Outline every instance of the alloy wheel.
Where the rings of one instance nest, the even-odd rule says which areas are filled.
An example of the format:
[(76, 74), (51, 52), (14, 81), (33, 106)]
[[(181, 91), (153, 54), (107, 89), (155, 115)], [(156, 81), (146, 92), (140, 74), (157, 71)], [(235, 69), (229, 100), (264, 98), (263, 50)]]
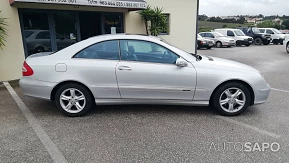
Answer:
[(226, 89), (221, 95), (219, 101), (219, 103), (222, 109), (227, 112), (231, 113), (235, 113), (239, 111), (245, 106), (246, 102), (246, 98), (245, 94), (241, 89), (237, 88), (228, 88), (230, 89)]
[(74, 88), (70, 88), (63, 91), (60, 96), (60, 104), (61, 106), (66, 112), (71, 113), (78, 113), (82, 111), (85, 108), (86, 104), (86, 99), (84, 95), (80, 90)]

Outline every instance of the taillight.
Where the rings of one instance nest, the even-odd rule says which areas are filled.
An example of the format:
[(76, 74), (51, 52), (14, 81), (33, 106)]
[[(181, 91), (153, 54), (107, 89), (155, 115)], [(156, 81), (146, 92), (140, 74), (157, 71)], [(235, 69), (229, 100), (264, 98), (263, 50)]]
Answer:
[(31, 76), (35, 73), (34, 72), (30, 66), (24, 61), (22, 69), (22, 75), (25, 76)]

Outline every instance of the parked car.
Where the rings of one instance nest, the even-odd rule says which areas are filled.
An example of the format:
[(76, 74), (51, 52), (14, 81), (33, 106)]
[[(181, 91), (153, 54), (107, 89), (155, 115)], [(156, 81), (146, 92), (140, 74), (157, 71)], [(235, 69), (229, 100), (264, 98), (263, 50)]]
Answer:
[[(51, 44), (50, 31), (46, 30), (25, 30), (24, 33), (24, 35), (26, 42), (28, 53), (30, 55), (36, 53), (43, 52), (47, 52), (51, 51)], [(60, 35), (56, 33), (56, 39), (58, 47), (59, 50), (76, 43), (76, 40), (70, 39)]]
[(289, 30), (278, 30), (283, 34), (289, 34)]
[(229, 38), (220, 33), (216, 32), (202, 32), (198, 34), (202, 36), (202, 37), (206, 39), (213, 40), (215, 43), (216, 47), (220, 48), (223, 47), (228, 47), (235, 46), (235, 40), (231, 38)]
[(210, 49), (215, 46), (215, 44), (213, 40), (206, 39), (201, 36), (198, 34), (197, 43), (197, 49), (205, 48)]
[(278, 30), (274, 28), (259, 28), (260, 31), (271, 35), (273, 45), (274, 44), (283, 44), (283, 42), (285, 38), (285, 34), (284, 34)]
[(236, 62), (214, 57), (202, 56), (188, 53), (164, 42), (158, 38), (147, 36), (119, 34), (117, 35), (105, 35), (93, 37), (77, 43), (55, 53), (48, 52), (35, 54), (28, 57), (24, 63), (22, 68), (23, 76), (20, 80), (20, 85), (25, 95), (38, 98), (54, 101), (58, 109), (68, 116), (79, 116), (83, 115), (95, 105), (136, 104), (149, 104), (203, 106), (211, 106), (224, 115), (232, 116), (241, 114), (250, 106), (266, 102), (270, 92), (270, 87), (260, 73), (252, 67)]
[(221, 29), (215, 29), (214, 32), (218, 32), (235, 40), (236, 44), (236, 46), (243, 46), (241, 45), (250, 46), (253, 42), (253, 38), (249, 36), (247, 36), (239, 29), (232, 29), (225, 28)]
[(287, 34), (285, 38), (284, 43), (283, 43), (287, 52), (289, 53), (289, 34)]
[(255, 46), (256, 45), (260, 45), (264, 44), (265, 45), (269, 45), (271, 41), (271, 35), (263, 33), (261, 33), (261, 31), (256, 27), (239, 27), (238, 29), (242, 30), (247, 36), (253, 37), (254, 41)]

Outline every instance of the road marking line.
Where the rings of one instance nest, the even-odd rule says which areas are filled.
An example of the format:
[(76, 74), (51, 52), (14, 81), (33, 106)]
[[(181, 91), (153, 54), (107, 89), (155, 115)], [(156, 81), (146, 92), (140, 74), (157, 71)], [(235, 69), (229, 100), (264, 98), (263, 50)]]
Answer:
[(272, 88), (270, 89), (272, 90), (279, 91), (287, 93), (289, 93), (289, 91), (285, 90), (278, 89)]
[(215, 116), (215, 117), (231, 123), (244, 127), (248, 129), (250, 129), (259, 133), (265, 135), (275, 138), (279, 139), (282, 136), (262, 129), (246, 124), (242, 122), (237, 121), (227, 117), (219, 116)]
[(3, 82), (5, 86), (14, 100), (17, 104), (20, 109), (26, 118), (28, 122), (46, 149), (53, 160), (54, 162), (59, 163), (67, 163), (67, 161), (60, 151), (47, 134), (41, 126), (38, 121), (17, 94), (8, 82)]

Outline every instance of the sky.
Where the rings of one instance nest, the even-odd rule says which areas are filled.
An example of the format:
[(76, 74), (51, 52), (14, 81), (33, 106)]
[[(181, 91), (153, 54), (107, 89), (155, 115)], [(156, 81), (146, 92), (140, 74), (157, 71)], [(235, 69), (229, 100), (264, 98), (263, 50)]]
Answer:
[(268, 15), (289, 15), (289, 0), (199, 0), (200, 2), (200, 14), (204, 14), (208, 16), (220, 16), (239, 15), (255, 15), (262, 14), (267, 16)]

